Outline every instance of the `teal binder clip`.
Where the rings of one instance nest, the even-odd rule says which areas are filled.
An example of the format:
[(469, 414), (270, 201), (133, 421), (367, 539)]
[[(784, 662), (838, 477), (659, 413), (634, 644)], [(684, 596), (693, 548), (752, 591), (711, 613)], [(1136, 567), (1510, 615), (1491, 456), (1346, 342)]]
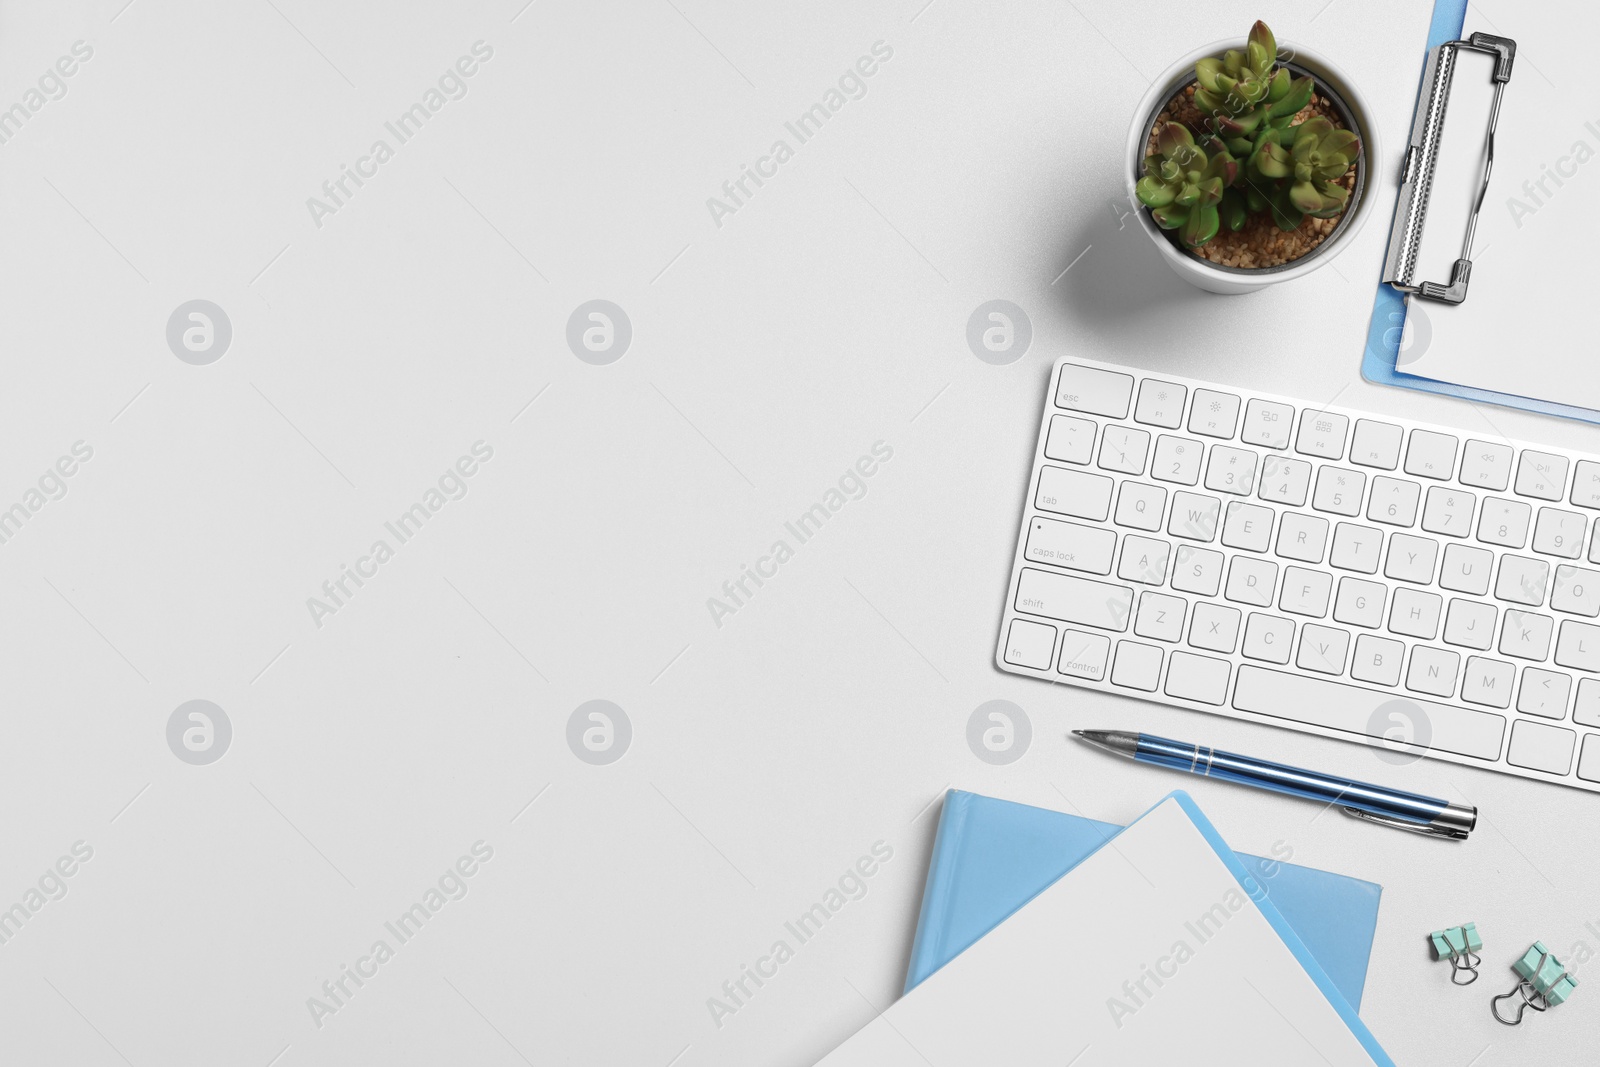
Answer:
[[(1542, 943), (1536, 941), (1524, 956), (1513, 964), (1513, 969), (1519, 978), (1519, 983), (1511, 992), (1491, 999), (1491, 1010), (1497, 1020), (1508, 1025), (1519, 1025), (1527, 1008), (1542, 1012), (1569, 999), (1577, 984), (1577, 980)], [(1523, 1001), (1516, 1006), (1516, 1017), (1509, 1019), (1501, 1015), (1497, 1002), (1520, 995)]]
[(1434, 932), (1429, 936), (1438, 960), (1448, 960), (1451, 964), (1451, 980), (1453, 984), (1463, 986), (1471, 984), (1479, 976), (1478, 967), (1482, 964), (1480, 955), (1483, 945), (1474, 922), (1460, 926)]

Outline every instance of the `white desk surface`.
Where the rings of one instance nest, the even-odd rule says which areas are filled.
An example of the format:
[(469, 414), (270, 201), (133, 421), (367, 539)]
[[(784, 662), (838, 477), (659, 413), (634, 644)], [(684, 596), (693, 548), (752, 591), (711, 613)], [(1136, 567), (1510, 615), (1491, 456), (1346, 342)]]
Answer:
[[(1119, 166), (1134, 102), (1171, 59), (1261, 18), (1338, 60), (1376, 104), (1390, 167), (1412, 110), (1428, 5), (1371, 1), (1190, 5), (823, 1), (782, 7), (684, 0), (309, 4), (306, 0), (99, 0), (7, 6), (0, 15), (0, 107), (19, 100), (80, 39), (93, 50), (0, 148), (6, 387), (0, 394), (0, 506), (15, 504), (79, 440), (94, 452), (0, 549), (0, 660), (7, 737), (0, 749), (0, 908), (19, 901), (80, 840), (94, 853), (0, 945), (0, 1060), (84, 1064), (808, 1064), (865, 1022), (901, 988), (940, 794), (953, 786), (1122, 821), (1185, 785), (1234, 846), (1373, 880), (1386, 887), (1362, 1013), (1399, 1063), (1484, 1066), (1576, 1061), (1600, 1039), (1596, 990), (1513, 1031), (1489, 1019), (1488, 995), (1512, 987), (1509, 962), (1537, 937), (1562, 953), (1600, 948), (1600, 799), (1440, 764), (1391, 768), (1366, 749), (1003, 676), (990, 661), (1042, 394), (1052, 360), (1071, 352), (1595, 451), (1600, 431), (1362, 383), (1357, 370), (1385, 239), (1387, 207), (1334, 266), (1277, 291), (1226, 300), (1184, 287), (1120, 215)], [(1238, 789), (1121, 765), (1065, 741), (1077, 726), (1140, 728), (1472, 800), (1485, 817), (1467, 845), (1434, 844)], [(878, 440), (893, 459), (720, 628), (705, 605)], [(880, 40), (893, 58), (719, 228), (705, 204)], [(879, 840), (894, 856), (733, 1015), (714, 1021), (709, 1003)], [(1026, 357), (1006, 367), (979, 362), (964, 340), (969, 314), (997, 297), (1024, 307), (1035, 334)], [(626, 309), (632, 345), (610, 366), (580, 362), (564, 340), (568, 316), (595, 297)], [(967, 747), (969, 715), (994, 698), (1025, 709), (1033, 740), (1020, 761), (993, 767)], [(166, 343), (168, 317), (193, 298), (222, 307), (233, 339), (216, 363), (182, 363)], [(590, 766), (568, 748), (568, 717), (592, 698), (624, 708), (632, 736), (621, 760)], [(168, 718), (194, 698), (223, 708), (233, 735), (220, 761), (191, 766), (168, 748)], [(1471, 991), (1451, 988), (1424, 935), (1471, 919), (1486, 936), (1486, 975)], [(480, 840), (494, 855), (403, 945), (385, 929)], [(404, 544), (385, 529), (480, 440), (494, 455)], [(385, 130), (479, 40), (494, 52), (404, 145)], [(306, 603), (382, 538), (394, 554), (317, 625)], [(307, 1002), (381, 938), (394, 953), (316, 1025)], [(382, 137), (394, 153), (320, 221), (305, 204)]]

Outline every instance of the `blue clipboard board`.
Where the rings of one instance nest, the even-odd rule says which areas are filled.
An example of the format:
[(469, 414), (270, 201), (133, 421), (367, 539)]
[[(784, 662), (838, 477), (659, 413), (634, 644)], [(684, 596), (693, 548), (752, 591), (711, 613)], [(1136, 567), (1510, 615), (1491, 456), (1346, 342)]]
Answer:
[[(1488, 403), (1593, 423), (1600, 423), (1600, 411), (1434, 380), (1407, 374), (1398, 368), (1407, 310), (1404, 294), (1387, 284), (1379, 282), (1362, 364), (1362, 377), (1371, 382), (1452, 396), (1472, 402)], [(1467, 2), (1463, 0), (1436, 0), (1426, 46), (1429, 50), (1444, 42), (1458, 39), (1463, 28)]]

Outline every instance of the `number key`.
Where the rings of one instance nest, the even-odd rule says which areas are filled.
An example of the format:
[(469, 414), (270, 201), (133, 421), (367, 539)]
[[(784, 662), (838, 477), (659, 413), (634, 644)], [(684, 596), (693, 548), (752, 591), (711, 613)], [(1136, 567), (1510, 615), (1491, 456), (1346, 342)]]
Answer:
[(1581, 555), (1587, 523), (1585, 517), (1580, 514), (1542, 506), (1539, 511), (1535, 525), (1532, 548), (1536, 552), (1576, 559)]
[(1249, 495), (1254, 488), (1257, 458), (1256, 452), (1215, 444), (1212, 448), (1206, 476), (1206, 487), (1214, 491), (1243, 495)]
[(1458, 537), (1466, 537), (1470, 532), (1476, 498), (1474, 494), (1435, 485), (1428, 490), (1422, 522), (1424, 531)]
[(1365, 474), (1328, 465), (1324, 465), (1319, 471), (1312, 505), (1316, 510), (1349, 516), (1359, 515), (1365, 484)]
[(1107, 426), (1103, 434), (1098, 464), (1101, 468), (1139, 476), (1143, 473), (1150, 439), (1149, 432), (1133, 428), (1113, 425)]
[(1201, 458), (1205, 447), (1199, 442), (1189, 439), (1162, 434), (1158, 439), (1151, 473), (1151, 477), (1158, 480), (1194, 486), (1198, 482)]
[(1519, 549), (1524, 547), (1532, 514), (1532, 507), (1525, 503), (1502, 498), (1490, 497), (1485, 500), (1478, 527), (1477, 540), (1487, 543)]
[(1268, 454), (1263, 461), (1258, 494), (1262, 500), (1299, 507), (1305, 504), (1310, 485), (1312, 465), (1306, 461)]
[(1385, 524), (1409, 527), (1415, 523), (1421, 492), (1420, 484), (1411, 481), (1383, 476), (1378, 476), (1373, 479), (1372, 491), (1366, 516), (1369, 520)]

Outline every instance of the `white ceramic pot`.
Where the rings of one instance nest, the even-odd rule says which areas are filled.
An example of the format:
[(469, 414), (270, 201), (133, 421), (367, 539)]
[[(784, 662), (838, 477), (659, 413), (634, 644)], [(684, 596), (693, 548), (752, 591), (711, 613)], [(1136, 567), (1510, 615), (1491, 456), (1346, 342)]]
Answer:
[(1192, 82), (1195, 63), (1202, 58), (1221, 55), (1230, 48), (1244, 50), (1244, 40), (1224, 40), (1201, 48), (1177, 62), (1153, 83), (1136, 110), (1129, 137), (1125, 169), (1126, 191), (1140, 224), (1169, 266), (1188, 282), (1204, 290), (1224, 294), (1243, 294), (1306, 275), (1331, 261), (1351, 243), (1372, 212), (1377, 200), (1373, 164), (1381, 157), (1371, 111), (1365, 99), (1340, 69), (1314, 51), (1280, 42), (1280, 54), (1293, 57), (1279, 62), (1297, 74), (1309, 74), (1316, 79), (1318, 91), (1341, 101), (1363, 144), (1353, 204), (1344, 212), (1335, 231), (1308, 255), (1278, 267), (1254, 269), (1231, 268), (1211, 263), (1182, 248), (1155, 224), (1148, 211), (1137, 199), (1134, 188), (1142, 172), (1150, 130), (1156, 116), (1176, 92)]

